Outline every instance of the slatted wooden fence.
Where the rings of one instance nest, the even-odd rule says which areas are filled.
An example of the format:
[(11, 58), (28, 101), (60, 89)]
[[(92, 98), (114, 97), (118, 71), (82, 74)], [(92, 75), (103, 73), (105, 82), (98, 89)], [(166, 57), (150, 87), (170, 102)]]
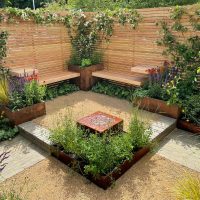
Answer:
[[(71, 49), (70, 41), (65, 27), (61, 24), (45, 25), (39, 25), (32, 22), (22, 22), (18, 23), (0, 23), (0, 30), (6, 30), (9, 32), (8, 47), (8, 55), (6, 59), (6, 66), (10, 68), (38, 68), (41, 77), (46, 77), (61, 73), (66, 66), (66, 61), (69, 60)], [(129, 25), (123, 26), (116, 23), (113, 36), (112, 36), (109, 44), (103, 43), (102, 47), (104, 54), (104, 65), (106, 69), (121, 73), (131, 73), (131, 68), (135, 66), (141, 65), (160, 66), (166, 58), (162, 54), (163, 48), (157, 46), (156, 40), (160, 38), (159, 32), (160, 28), (155, 25), (160, 20), (164, 19), (171, 23), (169, 19), (170, 12), (170, 8), (152, 8), (150, 9), (138, 9), (139, 13), (143, 16), (143, 21), (141, 22), (136, 30), (132, 30)], [(189, 28), (190, 26), (187, 19), (183, 19), (183, 23)], [(191, 31), (189, 34), (193, 34)], [(189, 5), (188, 9), (190, 9)]]
[[(162, 47), (158, 46), (156, 41), (160, 38), (160, 27), (155, 24), (163, 19), (172, 25), (172, 20), (170, 20), (170, 12), (171, 8), (151, 8), (149, 9), (138, 9), (139, 13), (143, 16), (143, 21), (141, 22), (136, 30), (132, 30), (128, 25), (124, 27), (118, 24), (115, 25), (114, 33), (112, 37), (109, 45), (104, 44), (105, 62), (105, 66), (110, 70), (126, 72), (130, 72), (132, 67), (140, 65), (161, 66), (164, 60), (167, 60), (168, 58), (163, 56), (162, 53), (164, 49)], [(198, 34), (193, 31), (190, 23), (189, 22), (189, 18), (183, 18), (182, 22), (184, 26), (185, 26), (191, 30), (187, 35), (193, 35)], [(175, 34), (179, 36), (180, 40), (184, 39), (181, 33), (179, 34)], [(187, 9), (192, 12), (192, 7), (188, 5)], [(197, 33), (200, 34), (200, 32)]]

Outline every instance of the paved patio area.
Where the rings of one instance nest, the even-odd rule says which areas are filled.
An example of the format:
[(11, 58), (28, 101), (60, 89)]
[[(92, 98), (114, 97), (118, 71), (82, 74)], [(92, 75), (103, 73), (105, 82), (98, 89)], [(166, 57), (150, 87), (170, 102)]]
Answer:
[[(106, 191), (99, 188), (80, 175), (74, 172), (66, 166), (54, 158), (50, 156), (38, 147), (33, 144), (28, 140), (19, 135), (13, 140), (0, 143), (0, 153), (4, 150), (11, 151), (10, 156), (7, 161), (8, 163), (0, 178), (0, 187), (3, 189), (13, 189), (20, 190), (20, 185), (24, 183), (24, 179), (28, 177), (30, 183), (34, 188), (30, 193), (28, 200), (36, 199), (47, 200), (91, 200), (95, 199), (100, 200), (155, 200), (169, 200), (173, 199), (172, 191), (175, 181), (187, 172), (194, 174), (196, 176), (200, 176), (200, 136), (196, 136), (181, 130), (176, 129), (166, 137), (154, 153), (150, 153), (146, 156), (129, 170), (118, 180), (117, 180), (113, 189), (111, 188)], [(50, 128), (65, 117), (69, 112), (69, 108), (65, 108), (66, 105), (71, 108), (71, 112), (75, 113), (75, 119), (90, 113), (101, 110), (123, 118), (125, 122), (125, 131), (129, 122), (132, 111), (132, 105), (126, 101), (89, 92), (82, 92), (82, 91), (69, 96), (60, 97), (47, 103), (47, 115), (38, 119), (34, 120), (34, 123)], [(144, 111), (139, 112), (140, 118), (145, 118), (152, 126), (155, 131), (165, 128), (170, 124), (174, 123), (172, 119)]]
[(167, 136), (162, 143), (158, 152), (158, 154), (170, 160), (178, 163), (189, 168), (197, 171), (200, 172), (200, 135), (195, 135), (185, 131), (179, 129), (175, 129), (172, 133)]
[(1, 142), (0, 145), (0, 153), (6, 151), (10, 151), (9, 158), (4, 162), (8, 163), (5, 168), (1, 174), (0, 178), (0, 182), (4, 181), (4, 180), (13, 176), (18, 173), (43, 160), (47, 157), (47, 153), (42, 150), (23, 137), (19, 135), (10, 141)]

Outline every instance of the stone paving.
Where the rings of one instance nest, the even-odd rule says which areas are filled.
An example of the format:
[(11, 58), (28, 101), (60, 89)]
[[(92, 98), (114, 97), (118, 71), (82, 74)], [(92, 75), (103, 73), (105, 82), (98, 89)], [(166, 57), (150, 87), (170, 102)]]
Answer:
[(195, 135), (185, 131), (179, 129), (175, 129), (172, 133), (167, 136), (161, 144), (159, 149), (157, 153), (162, 156), (170, 160), (178, 163), (189, 168), (197, 171), (200, 172), (200, 135)]
[[(180, 164), (196, 171), (200, 172), (200, 135), (194, 135), (182, 130), (176, 129), (172, 133), (167, 136), (162, 142), (157, 152), (157, 154), (166, 158), (172, 161)], [(0, 152), (3, 152), (4, 150), (11, 151), (9, 157), (6, 162), (8, 163), (0, 178), (0, 183), (6, 179), (11, 177), (27, 168), (32, 166), (48, 157), (48, 153), (47, 153), (20, 135), (10, 141), (6, 141), (1, 143), (0, 148)], [(30, 122), (27, 124), (30, 129)], [(46, 141), (46, 136), (44, 138)]]
[(6, 161), (6, 163), (8, 163), (5, 168), (1, 174), (0, 178), (0, 182), (2, 182), (6, 179), (12, 177), (12, 176), (37, 163), (44, 159), (48, 156), (47, 153), (42, 150), (23, 137), (19, 135), (10, 141), (1, 142), (0, 145), (0, 153), (6, 151), (10, 151), (9, 157)]
[[(9, 151), (11, 151), (9, 159), (7, 160), (8, 164), (3, 172), (2, 177), (0, 177), (0, 182), (10, 177), (39, 162), (47, 157), (50, 151), (51, 144), (48, 139), (49, 132), (46, 128), (54, 122), (57, 122), (55, 116), (59, 117), (68, 113), (64, 108), (67, 106), (71, 107), (73, 112), (77, 114), (75, 117), (85, 116), (98, 110), (110, 113), (123, 119), (125, 123), (125, 127), (129, 124), (132, 111), (132, 106), (129, 102), (89, 92), (77, 92), (77, 93), (58, 98), (55, 100), (47, 102), (47, 115), (30, 122), (20, 125), (20, 128), (23, 129), (22, 135), (17, 137), (13, 140), (0, 143), (0, 154), (4, 149)], [(139, 114), (140, 118), (145, 119), (150, 124), (153, 131), (152, 140), (157, 139), (161, 139), (165, 137), (158, 150), (156, 153), (170, 160), (200, 172), (200, 135), (196, 136), (184, 131), (176, 129), (174, 131), (176, 119), (174, 119), (155, 114), (145, 111), (140, 111)], [(164, 136), (171, 132), (167, 137)], [(32, 144), (36, 142), (36, 145)], [(57, 119), (60, 121), (60, 118)], [(26, 137), (26, 139), (22, 136)]]

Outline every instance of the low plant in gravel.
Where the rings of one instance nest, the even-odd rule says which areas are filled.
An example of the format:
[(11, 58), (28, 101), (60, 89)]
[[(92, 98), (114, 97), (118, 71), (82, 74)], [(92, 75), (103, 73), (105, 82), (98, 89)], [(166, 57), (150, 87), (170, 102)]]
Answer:
[(186, 174), (184, 177), (178, 180), (175, 186), (175, 196), (177, 200), (199, 200), (200, 198), (200, 179), (199, 177), (195, 177), (190, 174)]
[(7, 193), (4, 192), (4, 193), (0, 195), (0, 200), (23, 200), (18, 194), (17, 195), (15, 191), (11, 191)]
[(132, 116), (129, 126), (128, 132), (131, 136), (131, 141), (133, 145), (133, 148), (136, 150), (142, 147), (147, 146), (150, 144), (151, 137), (152, 133), (152, 130), (148, 123), (143, 121), (139, 119), (136, 113), (135, 112)]

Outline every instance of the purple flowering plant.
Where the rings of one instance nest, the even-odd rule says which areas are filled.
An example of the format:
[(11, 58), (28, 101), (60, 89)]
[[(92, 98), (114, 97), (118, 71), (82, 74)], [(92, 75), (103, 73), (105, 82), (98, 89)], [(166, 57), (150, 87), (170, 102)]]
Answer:
[(148, 76), (149, 84), (150, 86), (155, 84), (159, 84), (160, 86), (164, 86), (172, 80), (173, 80), (178, 73), (179, 71), (177, 67), (173, 65), (175, 64), (173, 63), (172, 62), (170, 67), (170, 63), (166, 61), (164, 61), (164, 63), (162, 67), (158, 67), (149, 69), (147, 70), (148, 72)]

